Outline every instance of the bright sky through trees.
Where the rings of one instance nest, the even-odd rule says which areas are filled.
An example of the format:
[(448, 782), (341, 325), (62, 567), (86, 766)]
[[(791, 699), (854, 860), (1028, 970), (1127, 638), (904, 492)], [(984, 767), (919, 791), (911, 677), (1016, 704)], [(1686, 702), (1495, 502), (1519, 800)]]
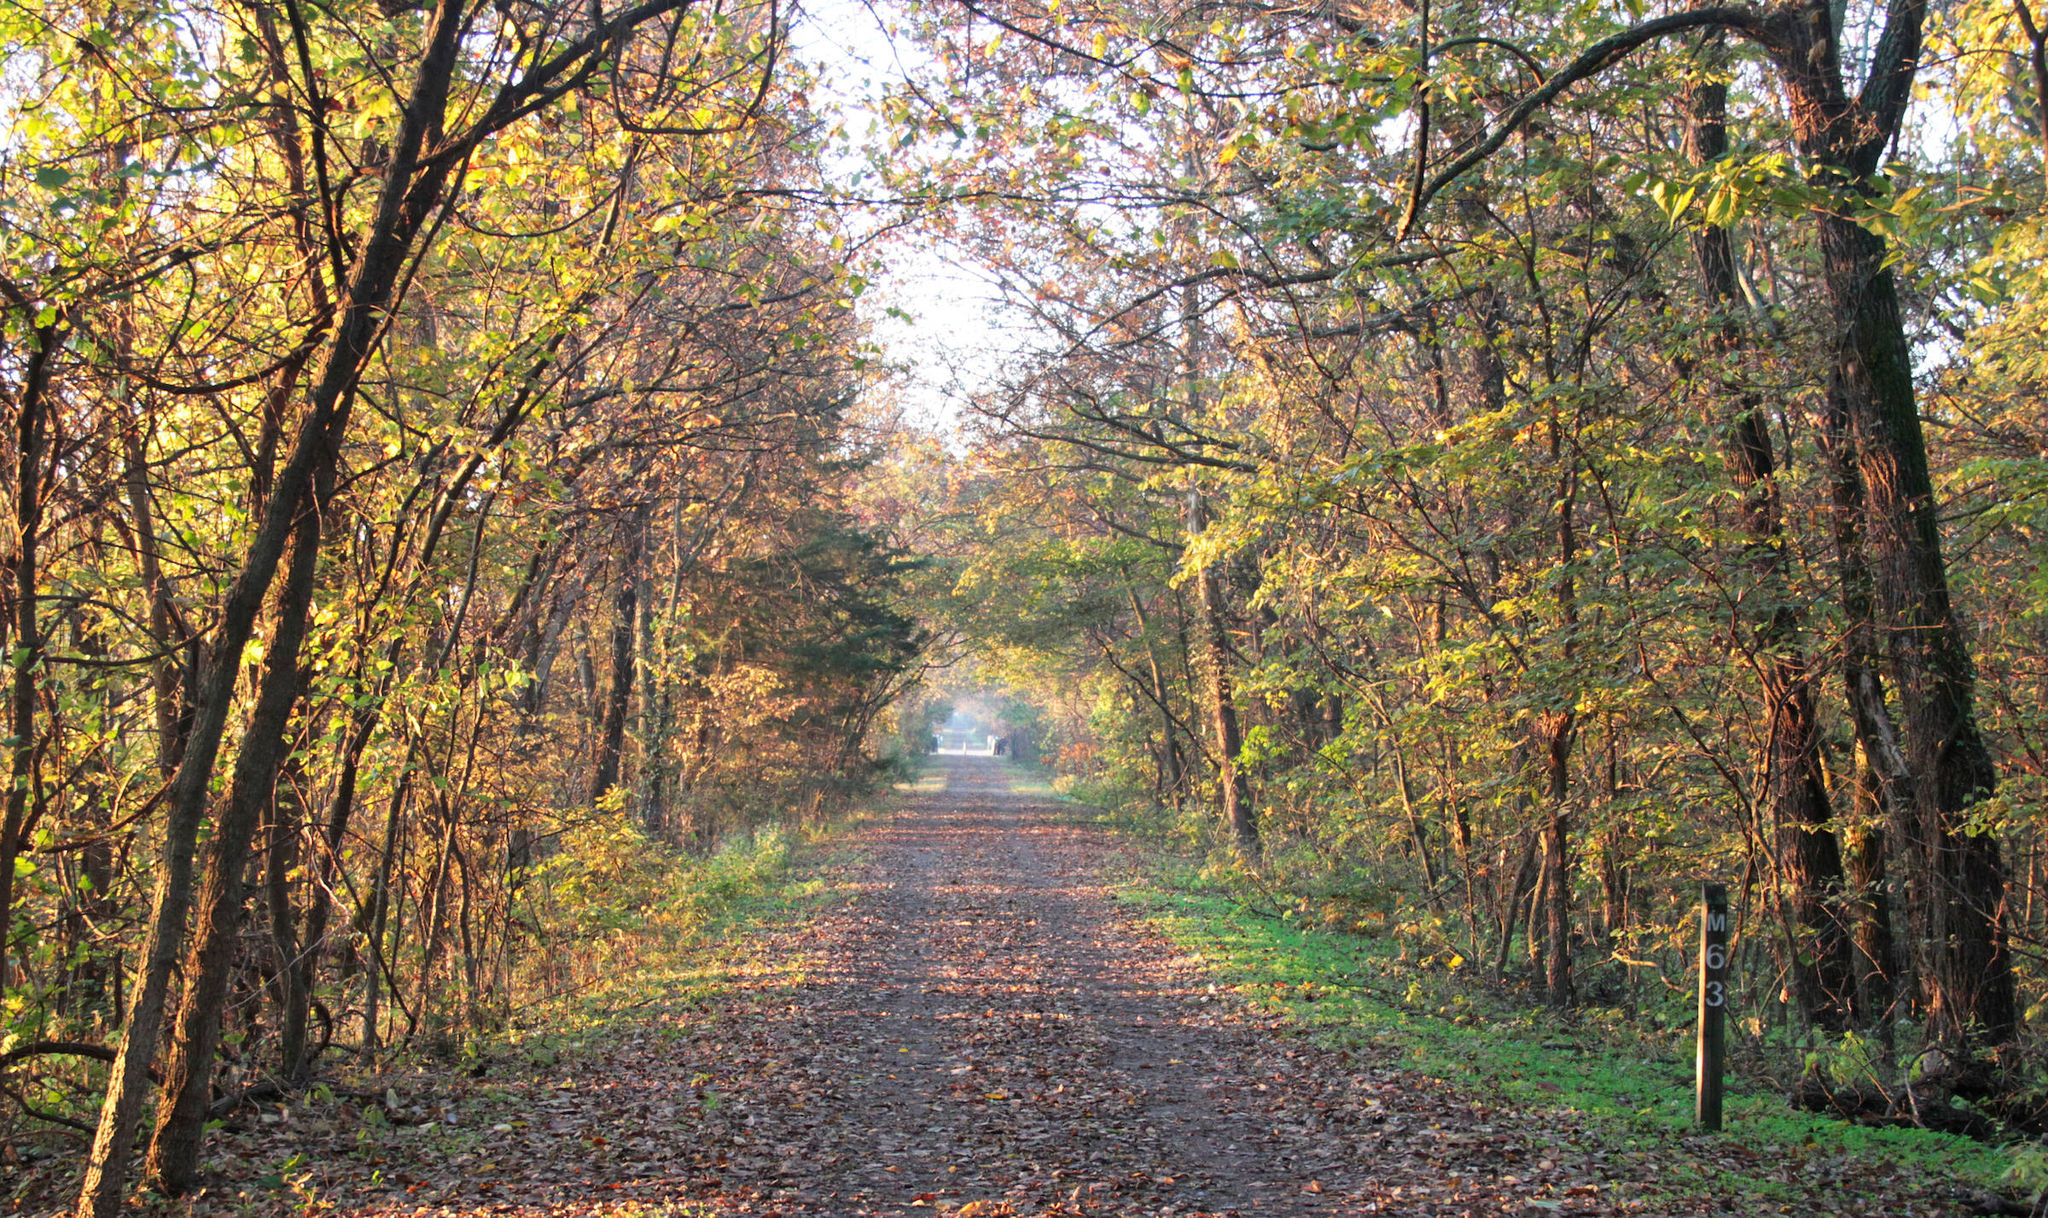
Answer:
[[(946, 432), (957, 430), (967, 401), (988, 388), (997, 366), (1013, 353), (1014, 342), (1006, 345), (987, 272), (933, 240), (919, 225), (878, 239), (882, 276), (863, 298), (859, 310), (892, 371), (880, 394), (902, 410), (905, 422)], [(885, 90), (928, 66), (925, 49), (890, 28), (902, 16), (889, 1), (816, 0), (805, 4), (791, 34), (794, 52), (821, 69), (822, 95), (812, 100), (822, 114), (835, 115), (847, 130), (842, 152), (824, 158), (828, 170), (847, 194), (874, 200), (868, 207), (854, 207), (855, 226), (870, 233), (902, 220), (909, 210), (874, 171), (876, 158), (887, 160), (890, 135), (881, 112)]]

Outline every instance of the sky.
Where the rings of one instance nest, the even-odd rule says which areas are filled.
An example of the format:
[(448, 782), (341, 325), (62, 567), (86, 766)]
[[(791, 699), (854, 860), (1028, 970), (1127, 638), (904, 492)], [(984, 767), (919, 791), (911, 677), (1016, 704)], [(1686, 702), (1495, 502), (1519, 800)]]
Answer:
[[(881, 389), (909, 422), (942, 433), (958, 433), (966, 412), (965, 399), (990, 382), (1005, 353), (990, 285), (973, 268), (923, 236), (890, 240), (883, 253), (888, 272), (862, 299), (862, 311), (891, 364), (904, 369)], [(887, 86), (923, 64), (919, 48), (890, 38), (886, 28), (892, 12), (887, 0), (871, 5), (860, 0), (807, 0), (792, 32), (797, 57), (822, 69), (831, 90), (811, 100), (820, 111), (837, 108), (857, 152), (839, 165), (846, 177), (864, 166), (859, 155)]]

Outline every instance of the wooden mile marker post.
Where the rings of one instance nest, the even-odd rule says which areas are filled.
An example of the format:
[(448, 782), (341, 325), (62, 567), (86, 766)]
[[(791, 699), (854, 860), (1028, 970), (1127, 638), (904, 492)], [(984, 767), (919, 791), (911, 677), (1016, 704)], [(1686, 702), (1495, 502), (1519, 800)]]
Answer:
[(1724, 1065), (1728, 920), (1726, 887), (1720, 883), (1704, 883), (1699, 976), (1698, 1047), (1696, 1074), (1696, 1123), (1709, 1131), (1721, 1130)]

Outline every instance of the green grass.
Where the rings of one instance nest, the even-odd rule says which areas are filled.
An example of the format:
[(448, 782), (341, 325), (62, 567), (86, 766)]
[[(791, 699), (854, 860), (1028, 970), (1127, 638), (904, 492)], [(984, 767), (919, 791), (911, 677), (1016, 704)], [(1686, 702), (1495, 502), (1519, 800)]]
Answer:
[(906, 798), (939, 793), (946, 783), (942, 772), (928, 767), (835, 820), (800, 833), (772, 828), (731, 841), (707, 858), (697, 859), (672, 851), (634, 855), (644, 870), (618, 880), (600, 898), (606, 907), (642, 910), (618, 936), (618, 957), (588, 984), (558, 1000), (539, 1004), (508, 1033), (505, 1043), (530, 1056), (583, 1049), (582, 1040), (618, 1027), (623, 1016), (703, 1003), (743, 981), (757, 985), (765, 978), (791, 986), (803, 981), (809, 962), (799, 957), (769, 957), (757, 950), (761, 937), (805, 920), (849, 894), (843, 874), (857, 856), (847, 839), (854, 827)]
[[(1814, 1186), (1798, 1174), (1809, 1166), (1839, 1166), (1844, 1182), (1903, 1176), (1996, 1189), (2016, 1161), (2012, 1149), (1922, 1130), (1862, 1126), (1795, 1110), (1767, 1085), (1730, 1075), (1721, 1134), (1700, 1133), (1693, 1124), (1693, 1040), (1684, 1015), (1661, 1027), (1626, 1020), (1617, 1011), (1588, 1008), (1566, 1020), (1485, 982), (1477, 963), (1385, 932), (1396, 920), (1380, 917), (1376, 934), (1349, 933), (1317, 924), (1305, 900), (1298, 922), (1257, 912), (1227, 895), (1230, 868), (1175, 852), (1169, 815), (1108, 808), (1059, 791), (1043, 768), (1005, 762), (1014, 791), (1061, 804), (1060, 818), (1119, 831), (1136, 849), (1116, 866), (1119, 898), (1142, 908), (1149, 922), (1247, 1000), (1307, 1025), (1326, 1041), (1499, 1100), (1532, 1121), (1567, 1115), (1588, 1133), (1589, 1150), (1622, 1166), (1635, 1162), (1632, 1178), (1657, 1181), (1638, 1200), (1754, 1212), (1805, 1212)], [(1843, 1195), (1855, 1213), (1854, 1188)]]
[(2014, 1161), (2011, 1151), (1953, 1136), (1908, 1129), (1864, 1127), (1792, 1110), (1780, 1096), (1731, 1078), (1722, 1135), (1701, 1134), (1693, 1126), (1692, 1044), (1675, 1036), (1644, 1037), (1582, 1019), (1566, 1020), (1489, 996), (1482, 981), (1460, 977), (1448, 961), (1402, 959), (1390, 941), (1299, 926), (1250, 911), (1223, 895), (1161, 882), (1156, 875), (1124, 885), (1119, 897), (1143, 908), (1151, 924), (1248, 999), (1311, 1026), (1334, 1046), (1376, 1050), (1403, 1068), (1493, 1094), (1539, 1121), (1544, 1113), (1573, 1113), (1594, 1130), (1602, 1154), (1659, 1157), (1653, 1177), (1665, 1198), (1738, 1196), (1757, 1205), (1796, 1204), (1800, 1193), (1785, 1173), (1786, 1165), (1853, 1158), (1858, 1174), (1923, 1173), (1986, 1187), (1998, 1185)]
[(1131, 796), (1127, 789), (1109, 785), (1091, 785), (1056, 776), (1045, 766), (1004, 759), (1002, 764), (1011, 781), (1012, 791), (1059, 806), (1055, 820), (1099, 827), (1151, 841), (1190, 844), (1195, 840), (1182, 830), (1177, 813)]
[(907, 795), (928, 795), (940, 793), (945, 788), (946, 780), (943, 772), (930, 766), (927, 759), (926, 764), (920, 766), (917, 776), (913, 781), (895, 783), (893, 789), (898, 798)]
[[(217, 1134), (207, 1212), (263, 1214), (352, 1208), (360, 1198), (329, 1193), (331, 1179), (361, 1183), (359, 1168), (377, 1167), (368, 1180), (407, 1175), (446, 1181), (463, 1155), (488, 1156), (499, 1139), (493, 1126), (530, 1121), (534, 1088), (611, 1070), (606, 1053), (626, 1041), (680, 1046), (702, 1020), (724, 1018), (707, 1002), (739, 989), (799, 984), (811, 963), (790, 950), (789, 930), (848, 897), (847, 867), (856, 858), (845, 831), (861, 819), (858, 813), (818, 830), (767, 831), (735, 838), (708, 857), (695, 857), (613, 828), (575, 842), (579, 853), (529, 880), (553, 905), (533, 899), (553, 935), (593, 929), (598, 937), (579, 958), (557, 962), (556, 990), (544, 996), (531, 987), (507, 1026), (466, 1039), (455, 1058), (421, 1049), (388, 1057), (374, 1075), (347, 1070), (291, 1101), (293, 1117), (341, 1131), (323, 1148), (294, 1145), (257, 1125)], [(698, 1203), (622, 1203), (605, 1212), (674, 1218), (711, 1213)], [(378, 1104), (361, 1102), (364, 1091), (427, 1121), (394, 1125)], [(191, 1212), (183, 1204), (156, 1199), (138, 1212), (171, 1216)], [(434, 1116), (444, 1104), (462, 1114), (459, 1124)]]

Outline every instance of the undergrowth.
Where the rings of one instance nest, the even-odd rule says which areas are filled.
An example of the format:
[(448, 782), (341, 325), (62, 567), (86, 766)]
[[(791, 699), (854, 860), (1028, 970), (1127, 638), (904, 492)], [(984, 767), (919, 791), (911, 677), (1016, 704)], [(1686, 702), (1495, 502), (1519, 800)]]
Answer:
[[(303, 1150), (290, 1129), (342, 1128), (355, 1140), (355, 1157), (402, 1162), (425, 1146), (444, 1157), (489, 1149), (492, 1123), (525, 1121), (517, 1080), (536, 1070), (578, 1072), (619, 1039), (680, 1036), (676, 1015), (743, 986), (791, 985), (801, 981), (809, 962), (780, 951), (760, 951), (764, 936), (844, 897), (845, 831), (861, 819), (859, 810), (826, 826), (736, 835), (702, 858), (653, 841), (622, 819), (587, 831), (567, 849), (531, 868), (522, 893), (528, 949), (512, 977), (521, 1001), (453, 1046), (435, 1046), (424, 1037), (396, 1045), (370, 1069), (342, 1048), (324, 1060), (320, 1081), (302, 1091), (230, 1114), (209, 1170), (221, 1173), (214, 1187), (228, 1213), (322, 1209)], [(0, 1189), (0, 1209), (76, 1192), (77, 1137), (61, 1131), (13, 1144), (24, 1160), (20, 1180)], [(151, 1212), (185, 1212), (159, 1198)], [(644, 1212), (695, 1213), (689, 1206)]]
[[(623, 1013), (703, 1002), (740, 982), (759, 983), (772, 971), (784, 985), (801, 981), (806, 961), (789, 958), (765, 960), (746, 950), (753, 934), (807, 915), (841, 895), (838, 875), (847, 853), (840, 839), (864, 814), (857, 811), (827, 824), (798, 830), (778, 826), (732, 837), (701, 858), (644, 841), (623, 842), (618, 850), (583, 848), (563, 854), (561, 871), (546, 877), (556, 909), (542, 924), (554, 944), (577, 944), (569, 973), (479, 1049), (513, 1048), (527, 1055), (552, 1054), (561, 1043), (611, 1026)], [(921, 790), (923, 781), (897, 785), (898, 792)], [(631, 828), (613, 828), (614, 836), (638, 837)]]

